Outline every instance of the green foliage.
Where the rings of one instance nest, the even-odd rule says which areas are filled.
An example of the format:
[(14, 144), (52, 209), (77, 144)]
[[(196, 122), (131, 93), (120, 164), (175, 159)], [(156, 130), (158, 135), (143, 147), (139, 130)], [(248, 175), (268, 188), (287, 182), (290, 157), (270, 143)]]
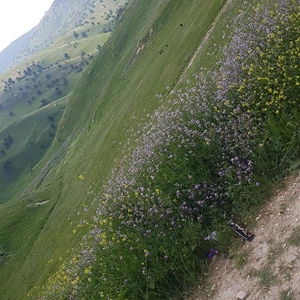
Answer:
[(254, 270), (254, 269), (250, 271), (249, 275), (252, 276), (258, 277), (259, 281), (260, 284), (265, 287), (269, 287), (275, 284), (276, 282), (276, 277), (272, 274), (273, 270), (268, 266), (265, 267), (259, 270)]
[(249, 256), (249, 252), (245, 250), (242, 250), (238, 252), (235, 256), (236, 263), (236, 267), (239, 269), (241, 269), (247, 264)]
[(297, 248), (300, 244), (300, 227), (296, 227), (293, 231), (292, 235), (289, 237), (288, 241), (287, 241), (289, 245), (296, 246)]
[(280, 300), (292, 300), (294, 299), (293, 292), (291, 289), (286, 289), (288, 290), (282, 290), (280, 293)]

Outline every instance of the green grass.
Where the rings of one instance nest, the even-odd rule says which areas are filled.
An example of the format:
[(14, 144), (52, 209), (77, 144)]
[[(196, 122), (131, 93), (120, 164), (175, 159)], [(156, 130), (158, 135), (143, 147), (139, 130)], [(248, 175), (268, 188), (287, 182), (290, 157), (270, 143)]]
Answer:
[[(86, 60), (90, 62), (89, 56), (95, 56), (98, 54), (97, 45), (103, 46), (111, 34), (97, 34), (86, 39), (82, 39), (77, 42), (76, 48), (73, 47), (73, 43), (69, 45), (65, 44), (61, 45), (60, 39), (57, 43), (52, 44), (51, 46), (34, 57), (34, 61), (40, 61), (43, 67), (53, 65), (49, 70), (45, 70), (34, 79), (32, 76), (15, 83), (7, 93), (2, 92), (0, 95), (0, 102), (2, 103), (2, 107), (0, 110), (0, 128), (24, 115), (39, 109), (42, 99), (46, 99), (49, 103), (58, 99), (70, 93), (75, 87), (81, 76), (81, 72), (76, 72), (74, 69), (71, 73), (60, 68), (58, 65), (70, 68), (71, 64), (75, 65), (79, 63), (81, 59), (80, 55), (84, 52), (86, 53)], [(47, 86), (53, 79), (57, 79), (61, 80), (56, 85), (60, 89), (60, 94), (57, 94), (54, 88), (48, 89)], [(21, 95), (19, 89), (27, 90), (25, 86), (28, 86), (30, 90), (26, 95)], [(65, 86), (62, 81), (63, 77), (67, 79), (69, 85)], [(64, 53), (68, 53), (70, 60), (66, 60), (64, 57)], [(43, 95), (37, 95), (37, 90), (41, 91)], [(47, 79), (46, 76), (51, 76), (51, 79)], [(34, 85), (38, 85), (38, 87), (34, 87)], [(9, 115), (12, 111), (13, 115)], [(23, 67), (27, 66), (25, 63)], [(35, 99), (31, 100), (33, 96)], [(22, 70), (21, 66), (18, 67)]]
[[(58, 2), (54, 2), (53, 6), (47, 11), (44, 17), (38, 25), (28, 33), (29, 39), (25, 39), (17, 46), (15, 45), (7, 48), (5, 52), (18, 52), (12, 57), (4, 52), (0, 59), (4, 61), (4, 65), (2, 69), (4, 69), (9, 65), (15, 65), (31, 57), (33, 52), (38, 52), (44, 49), (57, 39), (75, 30), (80, 33), (85, 32), (88, 34), (94, 34), (94, 29), (98, 29), (102, 31), (102, 28), (112, 21), (116, 14), (116, 10), (125, 4), (125, 0), (111, 1), (112, 0), (98, 1), (85, 1), (81, 0), (77, 1), (69, 1), (67, 6), (65, 3)], [(108, 15), (112, 16), (107, 20)], [(112, 14), (110, 14), (110, 10), (112, 10)], [(91, 25), (93, 21), (95, 24)]]
[(237, 269), (241, 269), (245, 267), (244, 266), (247, 264), (249, 257), (249, 251), (243, 250), (239, 251), (234, 257), (236, 262), (236, 265)]
[[(32, 76), (14, 84), (8, 93), (1, 92), (0, 101), (2, 101), (2, 106), (0, 110), (0, 126), (1, 130), (0, 137), (0, 151), (5, 151), (5, 155), (0, 155), (0, 176), (1, 180), (0, 187), (0, 203), (7, 200), (15, 193), (14, 189), (22, 179), (24, 174), (28, 174), (33, 166), (42, 158), (52, 141), (56, 130), (49, 130), (50, 123), (47, 121), (46, 110), (40, 110), (42, 99), (46, 99), (49, 104), (68, 94), (73, 90), (81, 76), (80, 72), (73, 72), (69, 74), (55, 66), (38, 75), (34, 82)], [(89, 55), (97, 55), (96, 44), (104, 45), (110, 34), (99, 34), (88, 38), (79, 40), (76, 50), (70, 45), (72, 51), (67, 51), (71, 57), (68, 66), (72, 63), (76, 64), (80, 59), (80, 55), (84, 50)], [(42, 61), (42, 65), (45, 66), (59, 62), (63, 64), (64, 59), (63, 54), (66, 50), (59, 47), (61, 40), (58, 40), (58, 42), (52, 45), (46, 50), (35, 57), (35, 60)], [(69, 85), (65, 86), (61, 80), (56, 84), (60, 90), (60, 94), (57, 94), (54, 88), (49, 89), (46, 87), (51, 80), (66, 77)], [(3, 144), (3, 139), (8, 135), (12, 135), (17, 140), (10, 149), (6, 149)], [(56, 128), (63, 113), (59, 110), (51, 109), (48, 113), (54, 113), (55, 120), (54, 124)], [(25, 86), (29, 86), (30, 92), (25, 95), (18, 95), (20, 89), (26, 90)], [(4, 170), (2, 169), (6, 162), (11, 162), (14, 164), (9, 166), (10, 170)], [(36, 93), (37, 89), (41, 91), (42, 95)], [(38, 83), (38, 88), (32, 87)], [(50, 80), (45, 76), (51, 76)], [(64, 104), (66, 104), (66, 98), (64, 98)], [(35, 138), (39, 135), (39, 141)]]
[[(83, 39), (80, 35), (77, 39), (73, 36), (73, 29), (69, 27), (62, 37), (61, 35), (45, 49), (41, 51), (33, 57), (23, 62), (9, 72), (0, 75), (0, 79), (5, 81), (10, 77), (14, 79), (19, 76), (16, 71), (22, 71), (34, 61), (38, 61), (45, 67), (52, 65), (50, 69), (45, 71), (37, 76), (36, 81), (32, 76), (15, 83), (7, 94), (0, 90), (0, 102), (3, 106), (0, 110), (0, 128), (24, 115), (34, 111), (40, 107), (42, 99), (46, 99), (49, 103), (69, 94), (74, 88), (81, 76), (81, 72), (73, 72), (70, 74), (57, 67), (58, 63), (63, 66), (77, 65), (81, 59), (81, 55), (84, 51), (89, 62), (89, 56), (97, 56), (98, 52), (97, 45), (103, 46), (112, 33), (103, 33), (103, 29), (112, 23), (113, 18), (106, 20), (101, 16), (108, 13), (110, 9), (114, 12), (120, 6), (124, 4), (123, 0), (120, 1), (105, 3), (105, 8), (103, 8), (101, 3), (97, 2), (93, 13), (89, 12), (86, 17), (89, 23), (74, 29), (80, 32), (84, 31), (88, 33), (88, 37)], [(68, 86), (64, 86), (61, 82), (57, 85), (60, 89), (61, 94), (57, 95), (54, 88), (50, 89), (46, 88), (50, 81), (62, 77), (63, 75), (68, 81)], [(29, 86), (30, 92), (25, 95), (20, 95), (20, 87), (25, 90), (25, 86)], [(63, 53), (68, 53), (70, 59), (66, 60)], [(46, 74), (51, 76), (51, 80), (45, 78)], [(41, 91), (42, 95), (36, 93), (37, 89)], [(95, 22), (94, 27), (90, 22)], [(4, 83), (1, 83), (1, 87), (4, 87)], [(38, 88), (32, 87), (37, 84)], [(100, 26), (96, 23), (100, 21)], [(35, 100), (31, 99), (35, 96)], [(12, 111), (13, 115), (9, 115)]]
[(62, 63), (65, 61), (64, 57), (64, 53), (68, 53), (71, 58), (71, 62), (76, 61), (82, 52), (86, 52), (88, 54), (93, 54), (93, 55), (97, 54), (97, 44), (103, 46), (108, 39), (111, 35), (111, 33), (104, 33), (100, 30), (91, 35), (86, 38), (75, 39), (72, 33), (59, 39), (49, 47), (42, 51), (37, 55), (35, 57), (36, 60), (39, 60), (47, 64), (55, 62)]
[[(129, 172), (129, 189), (117, 181), (118, 185), (110, 190), (108, 196), (99, 199), (104, 206), (101, 227), (103, 233), (101, 243), (106, 247), (100, 247), (88, 288), (83, 287), (81, 297), (95, 299), (100, 296), (139, 299), (165, 299), (171, 296), (179, 285), (182, 290), (195, 280), (196, 270), (202, 269), (206, 246), (200, 242), (204, 236), (204, 231), (211, 228), (211, 220), (215, 218), (220, 223), (233, 214), (237, 218), (242, 218), (261, 203), (264, 196), (264, 189), (258, 188), (261, 184), (283, 175), (287, 167), (285, 157), (297, 159), (299, 137), (297, 112), (291, 111), (292, 122), (284, 122), (289, 116), (284, 112), (278, 117), (274, 117), (271, 109), (265, 120), (266, 136), (271, 137), (266, 144), (265, 149), (260, 150), (259, 139), (250, 140), (255, 153), (247, 148), (247, 154), (241, 154), (239, 150), (244, 150), (242, 146), (235, 154), (249, 156), (255, 161), (256, 170), (252, 174), (252, 183), (239, 181), (233, 171), (227, 173), (223, 182), (216, 166), (234, 161), (232, 151), (238, 147), (234, 145), (228, 151), (225, 142), (219, 146), (213, 139), (205, 143), (201, 139), (193, 138), (197, 146), (195, 150), (185, 144), (184, 150), (180, 149), (177, 140), (163, 147), (162, 152), (157, 159), (152, 161), (133, 178), (134, 185), (132, 186)], [(169, 227), (167, 213), (163, 215), (163, 220), (148, 212), (149, 208), (154, 202), (163, 211), (160, 201), (174, 213), (178, 212), (178, 206), (188, 202), (192, 203), (190, 209), (194, 208), (192, 198), (188, 191), (196, 181), (222, 185), (229, 195), (227, 207), (218, 209), (213, 205), (201, 209), (201, 225), (194, 220), (198, 214), (192, 215), (178, 230)], [(227, 126), (234, 114), (223, 107), (219, 110), (212, 96), (211, 103), (216, 105), (211, 112), (213, 116), (220, 114), (225, 115), (220, 121), (215, 117), (219, 126)], [(256, 271), (252, 275), (259, 277), (262, 285), (269, 286), (276, 280), (268, 266), (260, 270)], [(126, 65), (122, 75), (127, 75), (136, 64), (137, 58), (132, 56)], [(152, 189), (151, 201), (138, 194), (138, 191)], [(139, 227), (139, 211), (146, 212), (147, 218)], [(179, 181), (182, 192), (188, 195), (177, 196), (176, 185)], [(139, 42), (147, 46), (152, 40), (142, 37)], [(164, 252), (168, 254), (168, 262), (166, 266), (162, 260)], [(293, 104), (293, 97), (286, 101), (287, 110)], [(254, 117), (261, 115), (261, 111), (252, 109)], [(233, 100), (244, 101), (238, 95), (233, 93)], [(206, 128), (210, 135), (217, 134), (213, 128)], [(57, 276), (58, 282), (65, 273), (63, 269)], [(118, 236), (117, 231), (121, 237), (125, 236), (122, 241), (114, 242)], [(267, 173), (262, 167), (263, 163), (270, 167)], [(171, 152), (178, 161), (168, 159)], [(261, 93), (265, 88), (260, 86), (255, 92)], [(205, 116), (196, 116), (201, 120), (208, 121)], [(152, 235), (142, 230), (151, 228)], [(249, 80), (255, 80), (255, 78), (242, 74)], [(156, 230), (154, 225), (159, 223), (161, 228)], [(82, 268), (83, 280), (88, 280), (84, 273)], [(179, 131), (178, 139), (185, 135)], [(160, 231), (169, 233), (161, 237)], [(67, 289), (73, 287), (65, 282)], [(96, 114), (91, 115), (93, 122)], [(152, 171), (157, 165), (159, 170)], [(266, 161), (263, 155), (269, 155)], [(124, 279), (129, 284), (124, 286)], [(136, 226), (127, 225), (133, 222)], [(260, 100), (255, 98), (260, 106)], [(103, 105), (104, 109), (106, 105), (105, 99)], [(107, 281), (101, 279), (109, 277)], [(226, 151), (230, 152), (229, 158)], [(87, 263), (86, 267), (92, 267)], [(247, 131), (248, 136), (252, 133)], [(91, 122), (91, 133), (93, 127)], [(273, 148), (273, 152), (268, 150)]]
[[(1, 205), (0, 210), (1, 215), (0, 228), (0, 244), (2, 249), (6, 254), (6, 259), (1, 264), (1, 273), (0, 277), (2, 282), (7, 282), (7, 284), (13, 284), (13, 282), (21, 282), (23, 281), (21, 273), (17, 272), (18, 268), (27, 264), (27, 272), (30, 272), (31, 268), (29, 265), (35, 265), (36, 263), (33, 259), (28, 266), (27, 260), (27, 253), (34, 248), (34, 244), (38, 235), (43, 231), (47, 231), (47, 222), (49, 217), (55, 206), (57, 199), (57, 189), (56, 185), (42, 189), (38, 192), (32, 194), (21, 201), (14, 202), (8, 202)], [(38, 201), (50, 201), (46, 205), (39, 207), (29, 207), (27, 206)], [(29, 275), (27, 284), (30, 285), (34, 284)], [(24, 287), (20, 287), (20, 291), (25, 295), (26, 291)], [(12, 297), (15, 298), (16, 296), (15, 292), (11, 291)], [(47, 259), (47, 253), (43, 252), (45, 259)], [(36, 265), (36, 271), (39, 272), (38, 267), (40, 266)], [(39, 249), (37, 253), (43, 249)], [(10, 280), (14, 277), (14, 281)], [(53, 239), (51, 242), (55, 242)]]
[[(80, 74), (74, 74), (74, 76), (68, 78), (71, 83), (68, 87), (61, 87), (61, 95), (57, 95), (54, 90), (47, 90), (46, 87), (47, 83), (46, 80), (42, 79), (42, 83), (43, 87), (39, 89), (44, 93), (41, 96), (37, 95), (35, 91), (31, 93), (24, 98), (20, 97), (14, 99), (8, 100), (6, 104), (0, 111), (0, 129), (6, 126), (10, 123), (17, 121), (19, 118), (29, 114), (38, 110), (41, 108), (41, 104), (42, 99), (46, 99), (48, 103), (55, 101), (69, 94), (74, 84), (72, 84), (72, 80), (74, 83), (80, 78)], [(36, 99), (30, 104), (27, 103), (27, 100), (30, 100), (33, 95)], [(13, 116), (10, 115), (10, 112), (13, 112)]]
[[(79, 217), (77, 212), (82, 210), (82, 204), (90, 202), (92, 197), (85, 195), (89, 187), (96, 183), (95, 192), (109, 174), (111, 169), (115, 164), (113, 159), (120, 160), (120, 144), (126, 142), (126, 131), (137, 128), (139, 119), (152, 112), (159, 104), (156, 94), (163, 93), (167, 85), (172, 85), (180, 75), (181, 71), (194, 51), (224, 2), (220, 0), (212, 1), (204, 0), (200, 2), (195, 0), (190, 2), (188, 7), (182, 3), (173, 1), (158, 2), (154, 1), (141, 1), (131, 3), (131, 7), (125, 13), (112, 38), (108, 41), (100, 55), (90, 68), (90, 73), (86, 72), (83, 79), (74, 93), (60, 124), (54, 144), (41, 163), (37, 165), (33, 173), (24, 182), (24, 188), (33, 177), (38, 175), (42, 167), (72, 131), (75, 136), (67, 151), (45, 179), (42, 186), (36, 191), (37, 199), (47, 198), (47, 185), (55, 190), (56, 204), (47, 220), (47, 231), (29, 228), (35, 234), (33, 246), (21, 251), (26, 259), (22, 265), (9, 258), (0, 272), (1, 276), (6, 278), (5, 285), (1, 285), (0, 291), (4, 298), (23, 299), (33, 282), (37, 285), (42, 284), (50, 271), (55, 270), (60, 263), (58, 257), (65, 256), (66, 251), (78, 244), (84, 231), (79, 229), (75, 235), (71, 234)], [(136, 56), (137, 48), (142, 43), (146, 44), (144, 51)], [(166, 44), (170, 45), (162, 57), (158, 52)], [(85, 180), (82, 184), (78, 179), (78, 174), (84, 174)], [(10, 287), (16, 281), (20, 283), (13, 291)], [(11, 205), (17, 205), (17, 198), (11, 201)], [(47, 260), (54, 258), (53, 264), (48, 265)], [(179, 25), (182, 21), (185, 25), (183, 30)], [(31, 281), (19, 280), (23, 276)], [(153, 34), (149, 37), (150, 29), (154, 29)], [(61, 178), (61, 183), (57, 185), (57, 178)], [(12, 241), (17, 238), (10, 234)], [(39, 208), (46, 210), (47, 206)]]
[(276, 259), (282, 255), (284, 249), (283, 248), (281, 244), (279, 243), (274, 243), (276, 244), (271, 244), (271, 247), (268, 253), (268, 262), (272, 264), (273, 263), (274, 263)]
[(295, 227), (290, 237), (288, 238), (287, 243), (292, 246), (296, 246), (296, 247), (300, 246), (300, 227)]
[[(0, 197), (0, 203), (9, 200), (19, 182), (24, 176), (28, 176), (37, 162), (41, 159), (51, 144), (54, 138), (57, 126), (62, 115), (68, 98), (67, 97), (22, 117), (10, 123), (5, 127), (0, 130), (1, 151), (2, 149), (6, 153), (0, 156), (0, 188), (1, 192)], [(13, 142), (9, 147), (5, 147), (3, 141), (7, 136), (11, 136), (13, 138)], [(8, 161), (10, 162), (9, 167), (5, 169), (3, 168)], [(48, 116), (53, 117), (53, 122), (49, 121)], [(53, 128), (50, 128), (52, 123)]]
[(251, 270), (249, 274), (251, 276), (257, 277), (260, 285), (265, 287), (269, 287), (275, 284), (276, 284), (276, 277), (272, 274), (273, 270), (268, 264), (267, 266), (266, 266), (259, 270)]
[[(0, 292), (4, 299), (24, 299), (27, 292), (34, 291), (33, 287), (44, 284), (49, 272), (55, 271), (61, 263), (60, 257), (68, 261), (70, 248), (78, 246), (87, 228), (79, 226), (76, 222), (93, 215), (93, 211), (83, 213), (83, 206), (90, 203), (110, 174), (111, 169), (116, 166), (122, 157), (121, 151), (131, 131), (136, 132), (148, 113), (152, 113), (161, 103), (156, 94), (166, 94), (166, 86), (175, 86), (184, 68), (225, 2), (220, 0), (191, 0), (188, 4), (177, 1), (156, 1), (143, 0), (132, 2), (116, 26), (115, 31), (97, 58), (84, 74), (72, 96), (62, 117), (54, 143), (18, 189), (13, 199), (1, 206), (1, 214), (7, 217), (0, 221), (3, 242), (0, 248), (6, 259), (0, 268), (0, 277), (5, 284), (0, 287)], [(204, 255), (206, 247), (201, 241), (210, 227), (216, 226), (221, 245), (229, 234), (224, 219), (217, 217), (210, 223), (216, 211), (204, 216), (203, 224), (196, 227), (192, 222), (172, 235), (173, 242), (168, 244), (168, 237), (159, 239), (155, 236), (147, 241), (134, 230), (131, 237), (141, 239), (135, 254), (139, 258), (133, 262), (130, 255), (124, 252), (122, 244), (112, 249), (113, 253), (100, 252), (107, 256), (108, 266), (114, 266), (113, 258), (119, 262), (120, 253), (124, 253), (124, 265), (120, 263), (120, 269), (114, 271), (114, 286), (124, 290), (115, 291), (122, 298), (127, 293), (137, 299), (151, 299), (173, 295), (178, 287), (182, 290), (197, 279), (197, 273), (205, 262)], [(299, 137), (296, 113), (294, 119), (288, 120), (288, 115), (278, 118), (271, 118), (267, 121), (269, 142), (259, 154), (258, 172), (270, 170), (262, 175), (265, 182), (273, 181), (272, 173), (280, 176), (288, 165), (286, 157), (296, 161)], [(190, 182), (186, 179), (191, 171), (197, 180), (214, 180), (214, 167), (221, 157), (214, 142), (208, 145), (198, 140), (197, 165), (194, 159), (181, 159), (174, 167), (163, 157), (162, 171), (157, 174), (157, 179), (150, 184), (146, 176), (139, 178), (138, 183), (161, 189), (168, 204), (173, 201), (171, 186), (185, 178), (187, 187)], [(189, 73), (202, 66), (212, 69), (218, 59), (222, 57), (222, 50), (213, 45), (220, 39), (223, 46), (228, 39), (222, 40), (223, 30), (229, 19), (236, 14), (237, 1), (233, 1), (229, 9), (219, 21), (213, 32), (213, 36), (201, 51)], [(250, 207), (255, 206), (265, 194), (252, 184), (252, 186), (236, 186), (230, 191), (232, 202), (229, 212), (241, 218), (250, 213)], [(253, 272), (266, 287), (272, 283), (273, 277), (267, 268)], [(15, 254), (22, 240), (17, 232), (20, 224), (24, 224), (22, 234), (30, 233), (29, 241)], [(170, 265), (166, 269), (157, 258), (162, 251), (170, 251)], [(50, 201), (45, 205), (36, 209), (40, 213), (31, 215), (33, 210), (25, 205), (32, 200), (36, 202)], [(138, 277), (141, 260), (149, 269), (150, 281)], [(140, 289), (135, 286), (123, 287), (122, 279), (125, 274), (138, 281)], [(21, 198), (22, 192), (34, 178), (42, 179)], [(181, 158), (185, 153), (172, 144), (166, 150), (175, 151)], [(96, 292), (99, 287), (99, 277), (95, 276), (92, 283)], [(99, 295), (91, 295), (91, 291), (87, 290), (85, 299), (98, 299)], [(145, 253), (151, 246), (151, 257), (147, 259)], [(142, 45), (146, 48), (137, 55), (137, 50)], [(120, 220), (114, 220), (115, 229), (120, 225)], [(77, 179), (80, 174), (84, 175), (85, 181)], [(19, 283), (13, 291), (11, 287), (15, 282)], [(212, 242), (209, 246), (215, 246), (219, 243)], [(206, 52), (214, 53), (207, 58)], [(27, 224), (26, 214), (31, 222)], [(172, 267), (179, 271), (174, 274)], [(101, 264), (101, 256), (96, 263)], [(161, 48), (165, 53), (159, 55)], [(165, 101), (173, 98), (166, 96)], [(52, 167), (45, 171), (47, 165)], [(239, 264), (244, 264), (244, 258)]]
[(293, 291), (292, 293), (291, 289), (286, 289), (288, 290), (282, 290), (280, 293), (280, 300), (292, 300), (294, 299), (293, 295)]

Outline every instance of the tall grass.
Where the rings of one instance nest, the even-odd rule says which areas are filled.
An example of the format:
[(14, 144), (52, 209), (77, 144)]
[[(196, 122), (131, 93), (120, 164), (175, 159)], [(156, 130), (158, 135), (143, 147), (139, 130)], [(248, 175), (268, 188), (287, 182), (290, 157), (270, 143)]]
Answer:
[[(224, 226), (229, 218), (243, 219), (254, 208), (261, 203), (266, 189), (272, 181), (285, 174), (293, 163), (299, 159), (299, 109), (298, 90), (300, 45), (299, 41), (300, 2), (295, 0), (280, 0), (275, 4), (271, 1), (255, 2), (252, 7), (245, 7), (234, 21), (235, 27), (230, 44), (224, 49), (224, 58), (212, 73), (204, 69), (195, 75), (191, 84), (188, 79), (182, 89), (170, 91), (171, 96), (165, 99), (162, 95), (161, 106), (127, 142), (123, 151), (123, 158), (96, 200), (97, 209), (92, 224), (86, 220), (82, 221), (93, 229), (84, 237), (81, 248), (70, 262), (64, 264), (59, 272), (51, 276), (48, 283), (41, 292), (39, 299), (167, 299), (188, 288), (205, 268), (207, 262), (206, 253), (209, 248), (222, 245)], [(217, 229), (219, 242), (204, 239), (209, 232)]]

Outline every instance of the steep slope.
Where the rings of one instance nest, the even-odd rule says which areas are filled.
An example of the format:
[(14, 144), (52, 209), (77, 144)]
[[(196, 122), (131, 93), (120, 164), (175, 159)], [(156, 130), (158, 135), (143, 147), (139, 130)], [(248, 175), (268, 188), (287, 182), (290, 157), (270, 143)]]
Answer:
[[(43, 157), (15, 188), (10, 200), (0, 205), (0, 294), (3, 299), (25, 299), (36, 293), (35, 287), (44, 284), (49, 274), (53, 274), (44, 290), (46, 299), (167, 299), (187, 289), (207, 263), (207, 250), (217, 247), (221, 251), (227, 247), (234, 233), (227, 225), (229, 217), (242, 221), (261, 204), (273, 181), (289, 171), (299, 168), (300, 121), (299, 104), (295, 99), (299, 94), (299, 42), (300, 7), (292, 1), (279, 0), (281, 5), (256, 0), (254, 8), (238, 1), (204, 0), (175, 1), (140, 0), (131, 2), (119, 17), (112, 36), (86, 70), (68, 102), (53, 143)], [(13, 121), (4, 128), (4, 146), (13, 151), (14, 137), (7, 129), (15, 126), (21, 134), (24, 123), (37, 121), (51, 122), (42, 109), (19, 121)], [(63, 37), (56, 46), (68, 47), (69, 37)], [(19, 146), (29, 152), (27, 143), (20, 139)], [(212, 231), (217, 231), (217, 240), (209, 238)], [(14, 80), (7, 79), (5, 85), (8, 90)], [(46, 132), (42, 130), (36, 133), (35, 141)], [(46, 48), (47, 58), (56, 55)], [(26, 76), (32, 72), (26, 68)], [(13, 159), (16, 153), (8, 153)]]
[[(18, 155), (18, 168), (13, 168), (8, 149), (14, 141), (14, 136), (22, 134), (22, 140), (28, 139), (32, 134), (33, 128), (30, 126), (36, 122), (35, 114), (39, 109), (64, 97), (72, 92), (81, 76), (83, 71), (87, 68), (109, 37), (110, 37), (117, 11), (120, 17), (120, 5), (125, 1), (112, 1), (98, 2), (86, 12), (87, 6), (78, 7), (77, 15), (81, 16), (78, 24), (73, 20), (64, 23), (64, 36), (56, 39), (45, 49), (30, 59), (20, 64), (8, 73), (1, 75), (2, 80), (0, 84), (0, 128), (6, 129), (11, 127), (13, 134), (8, 134), (2, 138), (3, 142), (0, 146), (1, 156), (1, 165), (0, 180), (3, 184), (0, 193), (1, 202), (10, 199), (9, 195), (13, 194), (13, 189), (19, 185), (21, 179), (20, 170), (28, 170), (28, 149), (21, 144), (15, 143), (13, 148)], [(47, 143), (42, 143), (30, 141), (32, 148), (42, 148), (41, 153), (35, 157), (35, 164), (41, 158), (51, 144), (55, 134), (55, 130), (49, 131), (49, 122), (41, 121), (38, 128), (46, 134), (48, 132), (49, 138)], [(59, 4), (54, 5), (54, 11), (60, 10), (66, 14), (74, 15), (72, 6), (67, 8), (65, 1), (62, 9)], [(56, 105), (52, 113), (56, 115), (55, 124), (50, 125), (56, 127), (62, 114), (60, 106)], [(48, 18), (53, 30), (59, 25), (62, 20), (58, 21), (54, 18)], [(33, 120), (23, 123), (23, 115)], [(44, 31), (49, 30), (48, 25), (39, 34), (49, 34)], [(22, 130), (14, 126), (19, 123), (23, 125)], [(53, 15), (50, 9), (49, 14)]]
[[(18, 211), (20, 206), (25, 215), (31, 213), (31, 209), (23, 205), (19, 195), (35, 177), (45, 176), (36, 189), (28, 190), (25, 197), (32, 201), (42, 202), (50, 200), (46, 195), (51, 195), (51, 201), (38, 209), (42, 224), (33, 222), (28, 228), (31, 237), (17, 254), (17, 247), (2, 245), (7, 258), (1, 265), (0, 278), (3, 283), (0, 288), (3, 299), (23, 299), (30, 288), (44, 282), (48, 273), (54, 271), (60, 263), (59, 256), (66, 260), (69, 255), (66, 251), (78, 244), (85, 229), (77, 228), (76, 235), (72, 234), (77, 221), (85, 213), (82, 209), (82, 204), (92, 200), (93, 196), (86, 196), (90, 186), (95, 183), (95, 190), (109, 174), (111, 169), (121, 158), (120, 145), (126, 142), (128, 130), (138, 128), (140, 120), (157, 107), (159, 100), (156, 95), (164, 92), (166, 87), (176, 82), (185, 66), (225, 1), (217, 0), (189, 1), (188, 5), (177, 1), (165, 1), (161, 2), (145, 0), (141, 1), (133, 1), (118, 21), (112, 38), (108, 41), (91, 67), (85, 74), (73, 95), (59, 126), (55, 142), (43, 160), (26, 180), (13, 201), (2, 206), (2, 214), (10, 214), (14, 225), (4, 225), (2, 233), (12, 246), (21, 241), (7, 228), (13, 228), (17, 231), (19, 225), (11, 211)], [(61, 147), (65, 148), (60, 153), (59, 161), (47, 172), (42, 172), (43, 168)], [(11, 285), (16, 282), (20, 283), (15, 290), (10, 290)], [(78, 177), (82, 173), (86, 179), (81, 183)], [(163, 48), (164, 54), (158, 54)], [(62, 146), (68, 142), (68, 148)], [(47, 264), (47, 259), (53, 263)]]
[[(169, 299), (178, 289), (185, 290), (195, 279), (197, 272), (204, 271), (208, 260), (215, 251), (216, 246), (221, 252), (231, 240), (232, 232), (227, 224), (229, 219), (244, 220), (263, 200), (273, 180), (279, 178), (289, 170), (299, 167), (299, 104), (296, 100), (299, 92), (298, 72), (298, 55), (300, 48), (297, 42), (300, 18), (298, 2), (281, 0), (279, 5), (257, 1), (253, 7), (243, 3), (237, 16), (218, 33), (223, 59), (216, 65), (212, 58), (214, 73), (203, 69), (192, 77), (188, 77), (179, 88), (159, 97), (163, 99), (160, 106), (139, 130), (129, 133), (131, 139), (126, 143), (122, 160), (103, 189), (103, 193), (96, 196), (97, 209), (96, 216), (91, 222), (92, 229), (77, 252), (57, 273), (50, 277), (42, 299), (52, 299), (60, 296), (66, 299), (75, 295), (79, 299), (96, 299), (100, 297), (118, 299)], [(90, 174), (81, 173), (78, 180), (85, 182)], [(133, 152), (127, 150), (130, 141), (139, 144), (132, 147)], [(95, 188), (91, 185), (88, 194), (93, 194)], [(217, 232), (216, 239), (211, 237), (212, 230)], [(97, 124), (97, 112), (91, 120)], [(229, 42), (222, 44), (229, 32)], [(279, 76), (278, 68), (284, 70), (283, 76)], [(81, 226), (90, 220), (83, 217)], [(167, 52), (161, 47), (159, 56)], [(221, 20), (222, 16), (218, 15), (217, 20)], [(216, 43), (214, 52), (218, 52)], [(144, 48), (142, 44), (137, 52)], [(211, 55), (208, 51), (204, 57)]]
[(57, 126), (62, 115), (63, 111), (68, 99), (68, 96), (34, 112), (19, 118), (15, 121), (10, 123), (5, 127), (0, 130), (0, 139), (2, 143), (0, 155), (0, 188), (1, 192), (0, 197), (0, 203), (8, 200), (13, 193), (14, 188), (21, 179), (21, 177), (29, 174), (34, 166), (42, 157), (51, 144), (55, 136)]

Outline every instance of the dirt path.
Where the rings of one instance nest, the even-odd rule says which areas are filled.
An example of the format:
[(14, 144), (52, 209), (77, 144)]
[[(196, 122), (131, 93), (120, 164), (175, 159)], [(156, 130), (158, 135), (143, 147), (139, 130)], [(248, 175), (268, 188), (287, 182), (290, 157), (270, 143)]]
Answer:
[(227, 1), (223, 7), (218, 13), (212, 24), (210, 28), (207, 32), (199, 45), (191, 57), (190, 61), (188, 63), (185, 67), (178, 81), (180, 82), (183, 78), (186, 72), (193, 64), (200, 51), (201, 51), (203, 47), (210, 37), (216, 25), (223, 14), (225, 13), (229, 6), (232, 2), (232, 0), (227, 0)]
[[(227, 259), (222, 258), (218, 258), (211, 265), (208, 283), (205, 289), (200, 289), (193, 294), (188, 300), (227, 300), (236, 299), (259, 300), (300, 300), (300, 184), (300, 174), (297, 178), (289, 179), (284, 190), (277, 192), (265, 206), (257, 217), (257, 223), (255, 229), (251, 230), (257, 235), (252, 243), (246, 242), (237, 253), (231, 253)], [(247, 295), (245, 298), (236, 296), (241, 292)]]

